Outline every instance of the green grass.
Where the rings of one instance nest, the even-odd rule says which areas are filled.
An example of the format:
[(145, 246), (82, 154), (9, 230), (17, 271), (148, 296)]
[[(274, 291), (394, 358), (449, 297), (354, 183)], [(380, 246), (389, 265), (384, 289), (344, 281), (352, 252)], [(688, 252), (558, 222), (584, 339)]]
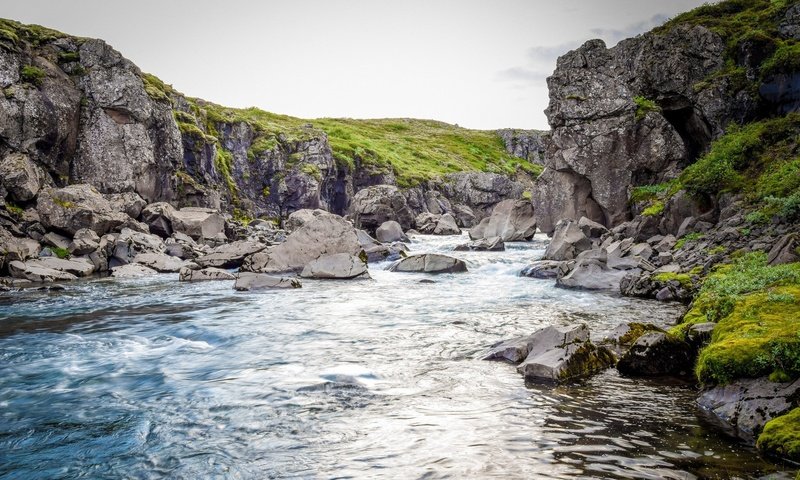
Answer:
[(681, 249), (689, 242), (694, 242), (704, 238), (704, 234), (696, 232), (690, 233), (683, 236), (677, 240), (673, 248), (675, 250)]
[(636, 105), (635, 119), (638, 121), (642, 120), (649, 112), (660, 112), (661, 108), (657, 105), (655, 101), (646, 98), (642, 96), (637, 96), (633, 99)]
[(723, 265), (705, 279), (696, 298), (680, 324), (670, 332), (682, 338), (690, 325), (707, 322), (718, 322), (709, 345), (700, 352), (696, 367), (696, 375), (701, 382), (709, 384), (725, 384), (738, 378), (774, 375), (780, 378), (800, 378), (800, 263), (772, 266), (767, 265), (764, 252), (753, 252), (742, 256), (731, 264)]
[(34, 66), (30, 65), (26, 65), (21, 68), (20, 72), (20, 76), (22, 81), (36, 86), (40, 86), (43, 80), (46, 76), (46, 73), (42, 70)]
[(654, 275), (653, 279), (660, 282), (667, 283), (673, 281), (677, 281), (684, 288), (688, 289), (693, 288), (694, 283), (691, 274), (687, 273), (675, 273), (665, 272)]
[(763, 452), (775, 456), (788, 459), (796, 462), (800, 462), (800, 408), (796, 408), (786, 414), (773, 419), (766, 424), (757, 441), (757, 446)]
[(65, 248), (61, 247), (52, 247), (51, 250), (56, 257), (60, 259), (65, 259), (70, 257), (71, 256), (69, 250)]
[(665, 206), (663, 202), (659, 201), (655, 201), (642, 211), (642, 216), (659, 216), (664, 210)]
[(76, 62), (80, 60), (80, 55), (77, 51), (75, 52), (62, 52), (58, 54), (58, 63), (65, 63)]

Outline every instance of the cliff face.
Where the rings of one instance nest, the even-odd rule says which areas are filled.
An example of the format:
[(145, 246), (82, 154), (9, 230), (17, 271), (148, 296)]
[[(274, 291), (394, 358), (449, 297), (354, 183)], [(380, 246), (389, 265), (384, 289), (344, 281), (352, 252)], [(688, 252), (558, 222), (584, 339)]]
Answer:
[[(344, 215), (355, 193), (364, 187), (381, 184), (400, 185), (411, 203), (431, 190), (464, 199), (480, 196), (480, 191), (456, 192), (448, 186), (464, 183), (459, 171), (485, 170), (488, 180), (467, 183), (494, 187), (494, 172), (504, 177), (490, 195), (495, 202), (521, 193), (540, 170), (543, 145), (538, 132), (478, 132), (435, 122), (403, 119), (366, 121), (324, 119), (309, 121), (251, 109), (231, 109), (182, 95), (152, 75), (145, 74), (102, 40), (76, 38), (48, 29), (0, 19), (0, 142), (0, 160), (12, 158), (34, 170), (38, 185), (62, 186), (79, 183), (90, 184), (103, 194), (134, 192), (148, 202), (167, 201), (177, 206), (211, 207), (229, 211), (236, 216), (281, 218), (303, 208), (321, 208)], [(417, 201), (420, 211), (428, 211), (426, 201)], [(467, 205), (482, 213), (486, 204)], [(510, 179), (517, 175), (526, 185)]]
[[(622, 42), (609, 50), (601, 40), (593, 40), (559, 58), (555, 72), (548, 80), (550, 103), (546, 112), (552, 129), (545, 163), (546, 169), (537, 182), (533, 195), (538, 222), (543, 231), (552, 232), (558, 219), (576, 219), (585, 216), (610, 228), (630, 219), (634, 213), (630, 203), (632, 188), (655, 184), (676, 178), (683, 168), (697, 160), (732, 122), (743, 123), (772, 112), (788, 113), (796, 108), (792, 86), (793, 72), (764, 73), (763, 64), (776, 48), (759, 42), (755, 34), (740, 39), (711, 20), (706, 21), (701, 12), (683, 22), (679, 20), (649, 33)], [(789, 38), (797, 29), (797, 6), (780, 8), (767, 20), (775, 27), (782, 25), (776, 41)], [(737, 14), (735, 1), (723, 5)], [(667, 228), (663, 233), (678, 233)], [(721, 13), (716, 17), (729, 18)]]

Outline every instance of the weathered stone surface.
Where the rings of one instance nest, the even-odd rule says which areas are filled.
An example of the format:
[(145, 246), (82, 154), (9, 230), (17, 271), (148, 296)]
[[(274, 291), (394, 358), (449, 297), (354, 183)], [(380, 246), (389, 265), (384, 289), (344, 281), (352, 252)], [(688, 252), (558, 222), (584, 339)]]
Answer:
[(395, 272), (413, 272), (439, 274), (440, 273), (457, 273), (466, 272), (467, 268), (465, 262), (455, 258), (443, 255), (435, 254), (419, 254), (406, 257), (389, 266), (388, 270)]
[(438, 220), (434, 229), (433, 234), (436, 235), (460, 235), (461, 231), (457, 225), (455, 218), (451, 214), (447, 213), (442, 215)]
[(555, 279), (565, 271), (567, 267), (563, 261), (542, 260), (536, 261), (527, 266), (520, 272), (520, 276), (542, 279)]
[(796, 406), (796, 400), (800, 392), (800, 380), (784, 383), (771, 382), (767, 377), (756, 379), (739, 379), (728, 385), (715, 387), (704, 391), (698, 399), (699, 406), (726, 429), (732, 433), (748, 441), (753, 442), (766, 423), (773, 418), (784, 414)]
[(302, 209), (291, 213), (284, 223), (285, 229), (290, 232), (296, 230), (311, 221), (321, 216), (328, 216), (333, 214), (321, 209)]
[(312, 261), (304, 267), (300, 275), (303, 278), (326, 279), (340, 279), (369, 278), (366, 262), (359, 257), (348, 253), (337, 253), (339, 254), (324, 255)]
[(169, 237), (173, 232), (171, 219), (176, 210), (171, 204), (164, 202), (159, 202), (145, 206), (141, 212), (141, 221), (149, 227), (151, 233), (155, 234), (163, 238)]
[(606, 290), (619, 292), (622, 279), (627, 275), (628, 271), (609, 268), (603, 263), (594, 259), (582, 259), (577, 261), (567, 274), (557, 279), (557, 285), (561, 287), (568, 288), (592, 290)]
[(505, 244), (500, 237), (491, 237), (472, 241), (465, 244), (459, 245), (454, 248), (455, 251), (505, 251)]
[(11, 196), (15, 201), (24, 202), (31, 200), (37, 195), (41, 187), (44, 174), (41, 170), (27, 155), (20, 153), (13, 153), (4, 157), (0, 162), (0, 185), (8, 191)]
[(284, 243), (254, 254), (246, 258), (242, 268), (245, 271), (265, 273), (297, 272), (303, 269), (307, 264), (323, 255), (339, 253), (346, 253), (357, 256), (362, 250), (355, 230), (351, 224), (342, 218), (334, 215), (320, 217), (307, 223), (297, 230), (289, 235)]
[(110, 257), (119, 264), (124, 264), (131, 263), (137, 255), (145, 253), (154, 253), (159, 254), (165, 252), (166, 248), (161, 238), (155, 235), (137, 232), (129, 229), (123, 229), (120, 234), (109, 239)]
[(375, 185), (363, 189), (357, 192), (352, 201), (349, 212), (356, 227), (372, 233), (386, 221), (392, 220), (396, 221), (405, 229), (411, 228), (414, 218), (413, 213), (409, 208), (405, 197), (396, 186), (389, 185)]
[(402, 226), (397, 222), (393, 220), (382, 223), (376, 230), (376, 237), (379, 242), (388, 243), (399, 241), (408, 241), (408, 237), (403, 232)]
[(187, 262), (176, 257), (170, 256), (164, 253), (140, 253), (133, 258), (132, 263), (143, 265), (156, 271), (162, 273), (168, 273), (177, 272), (186, 266)]
[(264, 274), (248, 272), (243, 272), (238, 274), (234, 287), (235, 290), (242, 291), (279, 289), (292, 288), (300, 288), (302, 285), (298, 280), (290, 278), (277, 277)]
[(40, 267), (69, 273), (78, 277), (83, 277), (91, 275), (95, 270), (95, 266), (88, 258), (82, 257), (75, 257), (68, 259), (62, 259), (55, 257), (44, 257), (37, 259), (32, 259), (25, 262), (27, 267)]
[(9, 272), (13, 277), (39, 283), (46, 283), (58, 281), (67, 281), (76, 280), (78, 277), (71, 273), (47, 267), (38, 262), (34, 263), (34, 259), (24, 263), (20, 261), (13, 261), (8, 264), (8, 268)]
[(489, 217), (484, 219), (475, 227), (470, 230), (469, 235), (473, 240), (482, 238), (499, 237), (505, 242), (523, 241), (531, 239), (536, 231), (536, 225), (533, 208), (530, 202), (519, 200), (506, 200), (497, 204)]
[(210, 267), (197, 270), (191, 269), (187, 267), (182, 267), (179, 272), (179, 280), (191, 282), (204, 281), (235, 280), (237, 276), (227, 271), (219, 268)]
[(236, 268), (240, 267), (246, 257), (264, 250), (268, 247), (262, 243), (247, 241), (236, 241), (231, 243), (222, 245), (213, 249), (207, 254), (199, 257), (194, 260), (197, 264), (203, 267)]
[(46, 188), (39, 193), (37, 201), (37, 209), (42, 223), (45, 227), (73, 235), (79, 230), (85, 228), (102, 235), (120, 226), (128, 220), (128, 216), (113, 209), (108, 201), (93, 186), (75, 184), (60, 189)]
[(516, 157), (526, 159), (532, 163), (542, 165), (544, 162), (545, 150), (545, 145), (542, 138), (543, 132), (532, 130), (506, 129), (497, 130), (497, 132), (503, 140), (508, 153)]
[(583, 232), (576, 221), (570, 220), (562, 220), (556, 226), (555, 231), (551, 240), (545, 252), (543, 259), (560, 261), (574, 259), (580, 253), (591, 248), (592, 244), (590, 240)]
[(379, 242), (373, 238), (364, 230), (357, 230), (357, 237), (360, 245), (367, 256), (367, 261), (370, 263), (384, 261), (393, 261), (400, 258), (401, 252), (405, 252), (409, 249), (406, 244), (402, 242), (394, 242), (390, 245), (386, 245)]
[(69, 245), (69, 250), (72, 255), (86, 255), (94, 251), (99, 247), (100, 237), (94, 231), (87, 229), (80, 229), (75, 234), (72, 241)]
[(127, 264), (111, 268), (111, 276), (115, 278), (125, 279), (130, 278), (136, 278), (150, 276), (158, 274), (157, 270), (138, 264)]
[(47, 232), (42, 239), (42, 244), (55, 248), (67, 250), (71, 243), (70, 239), (67, 237), (54, 232)]
[(193, 207), (186, 207), (172, 213), (171, 222), (172, 230), (176, 232), (180, 232), (185, 234), (196, 240), (205, 239), (226, 240), (225, 233), (225, 224), (224, 220), (217, 210)]
[(41, 250), (41, 245), (36, 241), (29, 238), (7, 237), (4, 239), (0, 238), (0, 254), (4, 254), (7, 261), (24, 261), (30, 258), (36, 258)]
[[(479, 172), (463, 172), (446, 175), (436, 187), (454, 205), (461, 205), (468, 206), (477, 220), (481, 220), (490, 214), (495, 205), (504, 200), (520, 198), (526, 187), (522, 183), (514, 181), (504, 175)], [(454, 207), (454, 214), (458, 213)], [(457, 217), (461, 215), (453, 215)]]
[(786, 234), (773, 246), (768, 255), (768, 263), (771, 265), (790, 263), (800, 261), (800, 236), (797, 234)]
[(621, 374), (634, 376), (686, 376), (692, 374), (696, 352), (690, 345), (663, 332), (651, 332), (640, 336), (618, 363), (617, 368)]
[(147, 203), (141, 196), (134, 192), (124, 192), (122, 193), (115, 193), (103, 195), (109, 202), (113, 210), (124, 213), (133, 218), (138, 218)]

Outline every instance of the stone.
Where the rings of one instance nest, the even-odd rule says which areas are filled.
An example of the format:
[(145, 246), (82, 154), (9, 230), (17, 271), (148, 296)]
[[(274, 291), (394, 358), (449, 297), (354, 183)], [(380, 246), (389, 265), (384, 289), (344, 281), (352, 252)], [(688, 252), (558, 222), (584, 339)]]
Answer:
[(148, 204), (145, 200), (135, 192), (123, 192), (121, 193), (113, 193), (104, 195), (110, 204), (112, 209), (118, 212), (124, 213), (134, 219), (139, 217), (143, 208)]
[(9, 262), (8, 267), (9, 273), (16, 278), (38, 283), (48, 283), (52, 282), (77, 280), (76, 276), (70, 273), (46, 267), (38, 263), (24, 263), (16, 260)]
[(21, 202), (26, 202), (35, 198), (41, 187), (44, 174), (41, 170), (27, 155), (20, 153), (12, 153), (5, 156), (0, 163), (0, 185), (7, 190), (14, 201)]
[(26, 266), (31, 267), (40, 267), (69, 273), (78, 277), (85, 277), (91, 275), (96, 270), (94, 265), (87, 257), (75, 257), (68, 259), (62, 259), (55, 257), (44, 257), (46, 258), (32, 259), (25, 262)]
[(449, 213), (447, 214), (443, 214), (438, 220), (435, 228), (433, 232), (434, 235), (460, 235), (461, 231), (457, 225), (455, 218)]
[(587, 238), (593, 239), (596, 238), (600, 238), (609, 232), (607, 228), (599, 223), (591, 220), (586, 217), (581, 217), (578, 222), (578, 226)]
[(110, 250), (110, 259), (120, 264), (124, 264), (131, 263), (137, 255), (145, 253), (154, 253), (159, 254), (165, 252), (166, 247), (161, 238), (155, 235), (137, 232), (129, 229), (123, 229), (120, 234), (109, 240)]
[(301, 288), (301, 283), (295, 279), (271, 276), (266, 274), (247, 272), (241, 272), (237, 277), (234, 287), (235, 290), (242, 291), (279, 289), (294, 288)]
[(464, 244), (459, 245), (454, 248), (455, 251), (505, 251), (505, 244), (500, 237), (489, 237), (491, 238), (480, 239)]
[(302, 209), (291, 213), (284, 223), (284, 226), (287, 231), (291, 232), (301, 227), (310, 221), (322, 216), (327, 216), (333, 214), (321, 209)]
[(561, 221), (557, 224), (552, 238), (545, 251), (543, 259), (560, 261), (565, 260), (572, 260), (581, 252), (591, 248), (592, 244), (589, 238), (587, 238), (576, 222), (571, 220)]
[(73, 235), (80, 229), (89, 229), (100, 235), (107, 233), (115, 229), (127, 221), (129, 217), (125, 214), (115, 211), (107, 200), (91, 185), (75, 184), (60, 189), (44, 188), (39, 194), (37, 200), (37, 211), (45, 228)]
[(348, 253), (337, 253), (339, 254), (324, 255), (312, 261), (306, 265), (300, 275), (303, 278), (326, 279), (340, 279), (369, 278), (366, 262), (359, 257)]
[(526, 380), (561, 383), (586, 377), (613, 366), (615, 359), (612, 352), (604, 347), (598, 347), (592, 344), (589, 338), (589, 330), (585, 324), (562, 327), (550, 326), (540, 330), (530, 337), (527, 345), (528, 353), (523, 362), (517, 367), (517, 371), (525, 376)]
[(392, 219), (381, 224), (376, 230), (376, 237), (379, 242), (388, 243), (399, 241), (408, 242), (408, 237), (403, 232), (401, 225)]
[(774, 265), (790, 263), (800, 261), (800, 236), (797, 234), (786, 234), (778, 240), (768, 253), (768, 264)]
[(236, 241), (231, 243), (222, 245), (214, 248), (208, 253), (199, 257), (194, 260), (197, 264), (203, 267), (234, 268), (239, 268), (243, 263), (245, 258), (256, 253), (266, 249), (267, 245), (261, 243), (249, 241)]
[(29, 238), (8, 237), (4, 239), (0, 238), (0, 254), (4, 254), (6, 261), (25, 261), (28, 259), (38, 257), (41, 250), (41, 246), (39, 242)]
[(171, 218), (176, 210), (173, 206), (165, 202), (160, 202), (147, 205), (142, 209), (140, 216), (140, 220), (149, 227), (150, 232), (163, 238), (166, 238), (172, 235), (173, 231)]
[(187, 262), (176, 257), (170, 256), (164, 253), (139, 253), (132, 259), (132, 263), (143, 265), (160, 273), (170, 273), (177, 272), (187, 265)]
[(87, 255), (93, 252), (99, 248), (100, 237), (94, 231), (87, 229), (80, 229), (75, 234), (72, 241), (69, 245), (69, 250), (72, 255)]
[(414, 220), (413, 214), (408, 206), (406, 198), (396, 186), (390, 185), (375, 185), (359, 190), (353, 198), (349, 209), (349, 213), (356, 227), (372, 233), (385, 222), (391, 220), (397, 221), (403, 229), (411, 228)]
[(621, 374), (633, 376), (687, 376), (693, 373), (696, 351), (688, 344), (663, 332), (651, 332), (640, 336), (618, 363), (617, 368)]
[(389, 266), (387, 270), (394, 272), (413, 272), (439, 274), (444, 273), (458, 273), (467, 272), (467, 268), (465, 262), (455, 258), (438, 254), (418, 254), (406, 257)]
[(556, 279), (566, 268), (566, 262), (561, 261), (543, 260), (533, 262), (527, 266), (520, 272), (520, 276), (522, 276), (539, 279)]
[(54, 232), (49, 232), (42, 237), (42, 242), (46, 245), (56, 248), (66, 250), (68, 249), (71, 243), (70, 239), (64, 236)]
[(138, 264), (127, 264), (111, 268), (111, 276), (115, 278), (125, 279), (132, 278), (137, 278), (150, 276), (158, 274), (157, 270)]
[(179, 280), (188, 282), (207, 281), (230, 280), (235, 280), (237, 276), (227, 271), (219, 268), (211, 267), (196, 270), (186, 267), (184, 267), (179, 270)]
[(530, 240), (536, 232), (536, 223), (533, 208), (530, 202), (519, 200), (506, 200), (497, 204), (489, 217), (484, 219), (475, 227), (470, 230), (470, 237), (474, 240), (483, 238), (500, 237), (504, 242), (525, 241)]
[(482, 357), (482, 360), (499, 360), (517, 364), (523, 361), (527, 356), (530, 349), (529, 344), (535, 341), (535, 335), (525, 336), (503, 341), (493, 345), (489, 353)]
[(584, 259), (575, 263), (575, 266), (565, 275), (558, 278), (556, 283), (559, 287), (576, 289), (620, 291), (620, 283), (627, 273), (625, 270), (620, 270), (609, 268), (604, 264), (592, 259)]
[(324, 255), (339, 253), (347, 253), (353, 255), (358, 255), (363, 251), (355, 229), (349, 222), (338, 216), (333, 215), (319, 217), (307, 223), (289, 235), (285, 242), (247, 257), (242, 266), (242, 270), (251, 272), (268, 273), (299, 272), (309, 263)]
[(173, 212), (172, 211), (171, 222), (172, 231), (183, 233), (196, 240), (211, 239), (219, 239), (226, 240), (225, 231), (225, 221), (217, 210), (191, 207), (186, 207)]
[(766, 423), (773, 418), (780, 416), (795, 408), (796, 404), (794, 400), (800, 395), (800, 380), (783, 383), (772, 382), (767, 377), (755, 379), (738, 379), (727, 385), (708, 389), (701, 393), (698, 399), (698, 405), (714, 420), (731, 433), (750, 442), (754, 442)]

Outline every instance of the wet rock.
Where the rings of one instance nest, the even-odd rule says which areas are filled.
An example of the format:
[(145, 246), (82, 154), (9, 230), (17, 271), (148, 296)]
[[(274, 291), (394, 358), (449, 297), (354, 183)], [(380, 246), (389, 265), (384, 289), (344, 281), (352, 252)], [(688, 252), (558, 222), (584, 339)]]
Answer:
[(267, 248), (266, 244), (248, 241), (236, 241), (229, 244), (225, 244), (214, 248), (208, 253), (195, 259), (194, 262), (203, 267), (233, 268), (237, 268), (241, 266), (245, 258)]
[(324, 255), (306, 265), (300, 275), (303, 278), (326, 279), (340, 279), (369, 278), (366, 262), (359, 257), (348, 253), (339, 253), (331, 255)]
[(12, 153), (4, 157), (0, 162), (0, 185), (5, 188), (14, 200), (20, 202), (25, 202), (33, 199), (38, 193), (41, 187), (44, 174), (41, 170), (27, 155), (20, 153)]
[(497, 204), (489, 217), (482, 220), (479, 225), (471, 229), (469, 233), (473, 240), (485, 238), (500, 237), (504, 242), (525, 241), (531, 239), (536, 231), (536, 225), (533, 208), (530, 202), (519, 200), (506, 200)]
[(419, 254), (406, 257), (389, 266), (387, 270), (394, 272), (413, 272), (439, 274), (440, 273), (457, 273), (466, 272), (467, 268), (465, 262), (455, 258), (443, 255), (435, 254)]
[(177, 272), (187, 265), (187, 262), (176, 257), (170, 256), (164, 253), (140, 253), (133, 258), (132, 263), (143, 265), (156, 271), (162, 273), (170, 273)]
[(662, 332), (651, 332), (640, 336), (618, 363), (617, 368), (621, 374), (635, 376), (686, 376), (692, 374), (696, 352), (688, 343)]
[(137, 278), (155, 275), (159, 273), (155, 270), (140, 264), (127, 264), (111, 268), (111, 276), (115, 278), (125, 279), (130, 278)]
[(71, 243), (69, 245), (69, 250), (72, 255), (87, 255), (93, 252), (99, 248), (100, 237), (94, 231), (87, 229), (81, 229), (76, 232)]
[(796, 406), (796, 399), (800, 393), (800, 379), (792, 382), (780, 383), (773, 382), (765, 377), (756, 379), (739, 379), (728, 385), (715, 387), (705, 391), (698, 397), (698, 405), (714, 420), (729, 432), (746, 440), (753, 442), (758, 434), (769, 420), (784, 414)]
[(274, 289), (301, 288), (301, 284), (298, 280), (290, 278), (277, 277), (264, 274), (248, 272), (242, 272), (238, 274), (234, 287), (235, 290), (240, 291), (265, 290)]
[(461, 231), (457, 225), (455, 218), (449, 214), (443, 214), (438, 220), (435, 228), (433, 232), (434, 235), (460, 235)]
[(210, 267), (196, 270), (186, 267), (182, 267), (179, 272), (179, 280), (191, 282), (204, 281), (235, 280), (237, 276), (227, 271), (219, 268)]
[(505, 245), (500, 237), (492, 237), (476, 240), (465, 244), (459, 245), (454, 248), (455, 251), (505, 251)]
[(338, 216), (331, 215), (319, 217), (307, 223), (289, 235), (284, 243), (254, 254), (246, 258), (241, 269), (245, 271), (265, 273), (294, 272), (301, 271), (307, 264), (323, 255), (328, 255), (338, 253), (347, 253), (353, 255), (359, 255), (362, 250), (356, 231), (350, 223)]
[(604, 339), (602, 344), (607, 345), (619, 355), (624, 355), (637, 340), (644, 335), (651, 332), (664, 332), (661, 328), (648, 323), (633, 322), (619, 325), (610, 332)]
[(609, 268), (602, 262), (591, 258), (587, 258), (578, 260), (568, 273), (558, 278), (556, 283), (558, 287), (577, 289), (620, 291), (620, 283), (627, 273), (626, 271)]
[(545, 252), (544, 257), (545, 260), (557, 260), (557, 261), (574, 259), (580, 252), (591, 249), (592, 245), (591, 241), (583, 232), (576, 221), (568, 220), (563, 220), (557, 224), (552, 238)]
[[(9, 272), (13, 277), (39, 283), (47, 283), (57, 281), (67, 281), (76, 280), (78, 277), (70, 273), (43, 266), (40, 262), (32, 263), (24, 263), (20, 261), (11, 261), (8, 265)], [(34, 262), (32, 259), (28, 262)]]
[(102, 235), (120, 226), (128, 220), (128, 216), (113, 209), (108, 201), (93, 187), (89, 185), (76, 184), (60, 189), (46, 188), (41, 191), (37, 199), (37, 211), (44, 226), (48, 229), (52, 229), (74, 235), (77, 231), (85, 228)]
[(376, 237), (379, 242), (385, 243), (389, 243), (397, 241), (408, 241), (408, 237), (403, 232), (401, 225), (395, 221), (391, 220), (381, 224), (376, 230)]
[(555, 279), (566, 271), (566, 262), (561, 261), (543, 260), (536, 261), (527, 266), (520, 272), (520, 276), (541, 279)]
[(411, 228), (414, 220), (413, 214), (408, 206), (406, 198), (397, 187), (390, 185), (376, 185), (359, 190), (353, 198), (349, 210), (351, 216), (356, 227), (372, 233), (386, 221), (392, 220), (396, 221), (405, 229)]

